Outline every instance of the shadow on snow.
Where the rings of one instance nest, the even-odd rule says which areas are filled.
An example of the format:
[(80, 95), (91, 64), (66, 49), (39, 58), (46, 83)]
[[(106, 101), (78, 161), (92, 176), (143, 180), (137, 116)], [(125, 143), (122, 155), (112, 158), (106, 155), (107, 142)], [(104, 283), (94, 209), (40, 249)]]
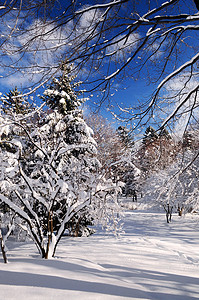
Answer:
[[(94, 274), (99, 277), (114, 278), (121, 281), (121, 284), (130, 277), (135, 279), (135, 284), (137, 279), (142, 279), (142, 281), (140, 289), (121, 286), (117, 284), (113, 284), (97, 282), (95, 281), (91, 282), (84, 280), (79, 280), (66, 278), (59, 276), (44, 275), (21, 272), (15, 272), (0, 270), (0, 285), (16, 286), (37, 287), (73, 291), (77, 291), (124, 297), (135, 299), (145, 298), (148, 299), (158, 299), (181, 300), (199, 299), (199, 293), (190, 296), (189, 288), (193, 285), (198, 286), (198, 278), (186, 276), (153, 271), (130, 268), (116, 265), (106, 264), (98, 265), (105, 270), (103, 270), (82, 266), (78, 264), (57, 261), (49, 260), (47, 261), (43, 260), (33, 261), (48, 267), (52, 267), (56, 269), (69, 270), (76, 272)], [(175, 294), (163, 291), (156, 291), (161, 287), (163, 282), (173, 282), (173, 286), (175, 287)], [(34, 262), (30, 259), (27, 259), (26, 262)], [(142, 288), (147, 288), (146, 293)], [(15, 261), (21, 261), (20, 260), (12, 259)], [(147, 279), (149, 280), (147, 284)]]

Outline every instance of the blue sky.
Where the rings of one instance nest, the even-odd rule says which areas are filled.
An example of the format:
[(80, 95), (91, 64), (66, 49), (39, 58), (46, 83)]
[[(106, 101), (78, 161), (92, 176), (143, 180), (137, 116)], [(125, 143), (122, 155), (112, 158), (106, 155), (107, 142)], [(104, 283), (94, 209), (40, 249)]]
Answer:
[[(150, 96), (154, 90), (157, 84), (152, 84), (148, 85), (146, 79), (147, 75), (145, 71), (143, 71), (137, 81), (132, 80), (129, 76), (126, 80), (122, 82), (117, 82), (117, 92), (111, 91), (112, 96), (110, 98), (114, 107), (118, 104), (124, 106), (122, 107), (127, 107), (138, 103), (138, 101), (144, 101), (150, 98)], [(20, 78), (17, 73), (15, 75), (6, 79), (0, 79), (0, 90), (3, 94), (13, 88), (14, 88), (17, 84), (19, 91), (21, 87), (21, 83), (27, 79), (26, 76)], [(195, 8), (192, 0), (186, 1), (181, 1), (182, 9), (188, 13), (189, 9), (187, 6), (195, 13)], [(142, 14), (146, 12), (148, 7), (146, 5), (146, 1), (140, 1), (140, 6), (138, 10)], [(106, 117), (111, 118), (111, 114), (107, 112), (105, 108), (102, 108), (102, 114)], [(91, 4), (100, 3), (100, 1), (94, 1), (88, 0), (90, 1), (84, 1), (84, 5), (87, 4)], [(152, 78), (156, 72), (155, 67), (150, 70), (150, 74)], [(90, 99), (97, 102), (96, 94), (95, 93), (94, 97)], [(39, 89), (34, 96), (42, 92), (42, 89)], [(156, 1), (154, 1), (151, 1), (152, 5), (156, 6)], [(63, 0), (61, 2), (63, 6), (67, 3)], [(181, 58), (186, 60), (186, 54)], [(38, 55), (38, 59), (42, 59), (42, 57)], [(162, 3), (165, 1), (158, 1), (157, 2)], [(52, 17), (56, 15), (53, 13)], [(187, 54), (189, 52), (184, 52)], [(126, 87), (126, 89), (123, 88)]]

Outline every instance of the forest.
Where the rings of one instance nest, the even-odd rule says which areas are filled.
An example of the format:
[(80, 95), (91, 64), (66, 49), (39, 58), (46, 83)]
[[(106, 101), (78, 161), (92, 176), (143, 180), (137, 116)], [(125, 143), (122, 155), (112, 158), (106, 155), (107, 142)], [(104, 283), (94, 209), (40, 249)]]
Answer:
[(81, 107), (83, 99), (75, 93), (75, 87), (79, 84), (69, 74), (70, 68), (65, 66), (59, 78), (54, 78), (41, 97), (45, 105), (42, 109), (36, 105), (32, 105), (16, 88), (2, 97), (1, 132), (1, 181), (0, 185), (1, 215), (1, 247), (5, 262), (7, 261), (5, 247), (6, 241), (11, 234), (32, 238), (43, 258), (54, 257), (57, 246), (63, 235), (82, 236), (94, 233), (92, 226), (99, 224), (106, 230), (112, 230), (116, 235), (122, 230), (120, 224), (120, 214), (126, 205), (126, 209), (134, 207), (128, 206), (124, 199), (131, 199), (131, 205), (135, 202), (146, 203), (148, 198), (152, 207), (160, 206), (165, 211), (167, 224), (172, 220), (172, 211), (178, 211), (179, 215), (195, 212), (198, 208), (198, 161), (197, 154), (198, 146), (197, 129), (188, 131), (182, 140), (173, 136), (165, 129), (157, 133), (155, 129), (150, 126), (146, 128), (143, 138), (136, 140), (127, 127), (120, 126), (115, 130), (107, 120), (98, 114), (88, 114), (84, 117)]
[[(199, 272), (198, 246), (199, 190), (198, 172), (199, 164), (199, 150), (198, 94), (199, 88), (198, 65), (199, 55), (198, 51), (199, 5), (196, 0), (142, 0), (90, 0), (86, 1), (72, 0), (0, 0), (0, 251), (0, 283), (3, 299), (23, 300), (31, 295), (31, 299), (65, 299), (66, 292), (70, 299), (153, 299), (190, 300), (199, 298), (198, 284)], [(15, 292), (19, 286), (23, 296)]]

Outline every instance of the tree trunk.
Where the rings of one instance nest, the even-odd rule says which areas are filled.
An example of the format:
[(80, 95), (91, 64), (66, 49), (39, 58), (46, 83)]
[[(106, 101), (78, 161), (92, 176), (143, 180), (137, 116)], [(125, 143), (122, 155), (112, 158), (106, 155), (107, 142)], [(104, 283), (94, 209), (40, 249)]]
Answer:
[(53, 222), (52, 213), (50, 210), (48, 217), (48, 239), (47, 248), (46, 250), (45, 259), (48, 259), (49, 251), (51, 242), (52, 242), (53, 226)]
[(4, 263), (7, 263), (8, 262), (6, 254), (4, 242), (1, 230), (0, 228), (0, 237), (1, 249), (3, 257)]
[(166, 218), (168, 224), (169, 222), (169, 215), (170, 214), (166, 213)]
[(166, 207), (165, 205), (164, 208), (166, 212), (166, 217), (167, 223), (170, 223), (171, 222), (172, 214), (173, 206), (170, 206), (168, 203)]
[(178, 205), (178, 215), (181, 216), (182, 216), (184, 208), (183, 206), (180, 207), (179, 203)]

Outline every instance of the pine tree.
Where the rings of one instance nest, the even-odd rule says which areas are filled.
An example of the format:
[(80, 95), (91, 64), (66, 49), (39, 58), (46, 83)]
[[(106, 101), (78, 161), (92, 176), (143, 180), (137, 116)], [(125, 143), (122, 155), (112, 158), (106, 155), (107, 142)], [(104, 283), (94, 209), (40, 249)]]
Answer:
[(131, 148), (133, 146), (134, 142), (134, 141), (129, 129), (124, 126), (119, 126), (117, 129), (117, 133), (122, 142), (126, 147)]
[(53, 78), (52, 83), (49, 87), (44, 93), (44, 96), (41, 97), (52, 110), (56, 109), (57, 110), (62, 114), (64, 115), (71, 111), (75, 110), (76, 109), (81, 105), (81, 101), (78, 99), (77, 95), (74, 91), (74, 88), (80, 84), (78, 83), (73, 83), (72, 85), (72, 82), (75, 78), (75, 76), (69, 76), (71, 69), (70, 67), (64, 66), (62, 69), (63, 72), (61, 76), (57, 79), (58, 78)]
[(155, 129), (151, 126), (150, 126), (146, 129), (145, 134), (143, 139), (143, 143), (145, 144), (150, 143), (158, 139), (158, 135)]
[(166, 128), (164, 128), (160, 131), (159, 136), (161, 138), (171, 139), (171, 136)]
[(22, 95), (18, 90), (16, 86), (15, 89), (9, 91), (5, 96), (1, 98), (2, 104), (2, 109), (4, 113), (9, 114), (9, 115), (14, 113), (17, 115), (22, 114), (22, 115), (26, 114), (30, 110), (31, 106), (28, 102)]

